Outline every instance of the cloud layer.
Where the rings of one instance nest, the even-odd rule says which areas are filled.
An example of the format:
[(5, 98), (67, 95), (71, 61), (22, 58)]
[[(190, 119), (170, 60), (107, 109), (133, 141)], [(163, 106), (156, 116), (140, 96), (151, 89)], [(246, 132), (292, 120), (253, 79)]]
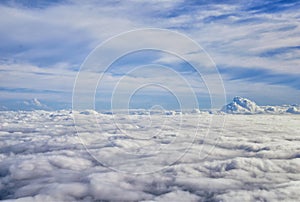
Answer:
[[(23, 201), (75, 201), (120, 200), (141, 201), (145, 200), (166, 201), (183, 199), (187, 201), (224, 201), (243, 200), (276, 201), (280, 200), (289, 201), (297, 200), (300, 196), (298, 189), (300, 181), (299, 170), (300, 166), (299, 157), (299, 116), (288, 115), (284, 116), (272, 115), (238, 115), (216, 116), (205, 114), (192, 114), (168, 116), (158, 115), (152, 115), (152, 126), (149, 122), (149, 115), (132, 115), (128, 117), (121, 114), (115, 116), (86, 111), (82, 113), (74, 112), (83, 121), (75, 123), (80, 136), (76, 135), (72, 115), (67, 111), (48, 112), (42, 111), (33, 112), (1, 112), (0, 117), (2, 121), (0, 131), (0, 199)], [(206, 134), (211, 120), (225, 117), (226, 121), (222, 132), (216, 127), (211, 127), (208, 137)], [(193, 142), (188, 152), (182, 157), (185, 147)], [(91, 124), (94, 117), (99, 120), (100, 126)], [(195, 127), (199, 121), (198, 135), (194, 137)], [(133, 173), (159, 170), (158, 171), (137, 175)], [(169, 163), (174, 157), (178, 160), (174, 163)], [(183, 132), (177, 133), (179, 129), (179, 122)], [(102, 163), (109, 165), (112, 169), (105, 167)], [(94, 158), (89, 154), (100, 155)]]

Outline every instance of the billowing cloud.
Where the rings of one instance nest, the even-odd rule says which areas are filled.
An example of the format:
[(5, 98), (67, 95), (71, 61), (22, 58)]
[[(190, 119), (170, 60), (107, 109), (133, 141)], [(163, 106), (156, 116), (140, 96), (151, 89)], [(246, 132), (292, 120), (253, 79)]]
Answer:
[[(0, 132), (0, 196), (1, 200), (40, 201), (67, 201), (126, 200), (133, 201), (152, 200), (156, 201), (183, 200), (197, 201), (268, 200), (275, 201), (280, 200), (291, 201), (299, 199), (299, 134), (299, 115), (289, 115), (283, 116), (277, 115), (246, 115), (226, 116), (226, 121), (222, 132), (215, 127), (209, 128), (210, 119), (224, 119), (224, 115), (192, 114), (164, 116), (155, 114), (150, 115), (133, 115), (115, 114), (114, 116), (91, 111), (77, 112), (59, 111), (53, 112), (36, 111), (32, 112), (0, 112), (1, 123)], [(76, 122), (77, 135), (72, 118), (76, 114), (81, 122)], [(184, 156), (185, 149), (193, 144)], [(199, 127), (196, 131), (195, 124), (199, 122)], [(95, 124), (95, 118), (99, 121), (99, 125)]]

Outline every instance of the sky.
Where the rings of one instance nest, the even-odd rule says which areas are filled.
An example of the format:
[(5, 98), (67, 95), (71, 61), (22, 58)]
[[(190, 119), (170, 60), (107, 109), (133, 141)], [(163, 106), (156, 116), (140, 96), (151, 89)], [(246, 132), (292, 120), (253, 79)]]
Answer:
[[(224, 85), (226, 99), (229, 101), (237, 95), (249, 98), (262, 105), (300, 104), (300, 12), (300, 2), (291, 0), (253, 1), (187, 1), (183, 0), (115, 1), (40, 1), (0, 1), (0, 102), (2, 109), (13, 108), (18, 109), (24, 101), (36, 99), (53, 109), (72, 107), (72, 98), (74, 86), (80, 68), (91, 52), (102, 43), (122, 33), (137, 29), (154, 28), (170, 30), (185, 35), (199, 44), (209, 56), (215, 65)], [(206, 84), (190, 65), (174, 55), (158, 51), (146, 50), (129, 54), (114, 62), (104, 76), (101, 82), (96, 88), (95, 97), (95, 107), (101, 109), (109, 109), (111, 106), (114, 89), (120, 89), (120, 94), (131, 89), (136, 89), (135, 93), (127, 103), (132, 108), (150, 108), (156, 105), (172, 109), (180, 108), (180, 104), (176, 98), (182, 96), (190, 87), (194, 90), (200, 108), (211, 108), (211, 95)], [(166, 66), (182, 75), (189, 84), (185, 89), (181, 79), (174, 79), (173, 74), (169, 74), (162, 66)], [(168, 83), (169, 89), (158, 86), (140, 86), (144, 83), (157, 83), (159, 80)], [(148, 68), (139, 68), (140, 73), (134, 74), (134, 68), (146, 66)], [(119, 81), (123, 81), (121, 88), (115, 88)], [(126, 43), (115, 47), (111, 51), (116, 51)], [(169, 90), (177, 89), (177, 95)], [(226, 104), (220, 100), (219, 105)], [(138, 43), (133, 39), (130, 43)], [(216, 97), (224, 95), (220, 92)], [(119, 100), (124, 99), (119, 96)]]

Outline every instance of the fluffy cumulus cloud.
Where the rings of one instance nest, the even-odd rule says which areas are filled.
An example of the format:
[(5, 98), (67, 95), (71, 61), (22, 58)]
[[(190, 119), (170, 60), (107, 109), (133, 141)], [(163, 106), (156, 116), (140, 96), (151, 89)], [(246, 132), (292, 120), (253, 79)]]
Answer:
[[(234, 2), (230, 1), (200, 1), (194, 2), (179, 0), (177, 1), (149, 1), (145, 2), (137, 1), (108, 1), (104, 2), (92, 1), (53, 1), (38, 2), (18, 1), (4, 1), (0, 3), (1, 64), (1, 74), (0, 89), (3, 95), (3, 99), (9, 100), (16, 99), (26, 99), (35, 97), (53, 102), (60, 100), (70, 104), (73, 85), (77, 72), (87, 55), (101, 42), (120, 33), (134, 29), (154, 27), (168, 29), (185, 34), (200, 44), (210, 55), (216, 64), (223, 79), (229, 97), (236, 95), (246, 96), (248, 92), (251, 97), (264, 104), (268, 104), (269, 100), (276, 104), (291, 103), (299, 103), (299, 42), (299, 2), (271, 1), (263, 2), (255, 0)], [(120, 74), (124, 74), (123, 68), (160, 62), (172, 66), (176, 65), (181, 62), (164, 55), (148, 59), (136, 58), (138, 64), (121, 65), (112, 75), (115, 79), (119, 79)], [(265, 93), (261, 92), (262, 87), (276, 93)], [(113, 88), (115, 84), (106, 83), (103, 87)], [(197, 55), (189, 55), (198, 61)], [(115, 46), (111, 51), (119, 48)], [(187, 80), (192, 80), (188, 75)], [(127, 43), (135, 43), (134, 40)]]
[[(0, 143), (0, 199), (7, 201), (94, 201), (101, 200), (116, 201), (120, 200), (139, 201), (167, 201), (174, 200), (197, 201), (231, 201), (236, 200), (259, 201), (294, 201), (300, 197), (298, 189), (300, 181), (299, 170), (300, 166), (299, 155), (299, 115), (231, 115), (189, 114), (166, 116), (151, 114), (152, 126), (149, 121), (149, 115), (130, 115), (118, 114), (112, 115), (102, 114), (92, 111), (75, 112), (63, 111), (47, 112), (42, 110), (34, 112), (1, 112)], [(225, 118), (226, 120), (222, 133), (218, 127), (208, 128), (212, 120)], [(76, 130), (72, 119), (76, 115)], [(197, 122), (199, 127), (197, 136), (195, 128)], [(183, 155), (187, 147), (189, 151)]]

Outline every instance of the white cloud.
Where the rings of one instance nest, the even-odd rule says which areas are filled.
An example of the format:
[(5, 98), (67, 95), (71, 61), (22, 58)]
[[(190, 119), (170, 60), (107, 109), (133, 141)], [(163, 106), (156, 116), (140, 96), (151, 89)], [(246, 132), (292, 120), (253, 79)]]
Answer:
[[(192, 3), (181, 1), (165, 1), (161, 2), (153, 1), (143, 2), (137, 1), (121, 2), (117, 1), (107, 2), (87, 1), (89, 2), (70, 1), (41, 8), (19, 6), (18, 4), (9, 7), (4, 5), (0, 6), (1, 15), (0, 22), (2, 26), (0, 30), (2, 36), (1, 41), (4, 48), (2, 60), (13, 60), (17, 65), (2, 65), (2, 70), (15, 69), (15, 72), (4, 73), (1, 79), (1, 86), (7, 88), (30, 88), (69, 92), (73, 89), (71, 84), (75, 78), (73, 72), (66, 73), (70, 67), (77, 69), (91, 50), (106, 39), (122, 32), (138, 28), (152, 27), (167, 28), (184, 33), (197, 41), (210, 55), (215, 62), (217, 66), (247, 68), (261, 68), (269, 70), (276, 74), (299, 74), (299, 65), (298, 49), (280, 52), (276, 56), (268, 57), (261, 56), (266, 52), (299, 44), (299, 16), (296, 11), (292, 9), (274, 13), (263, 13), (247, 11), (248, 4), (203, 4), (191, 5)], [(36, 66), (43, 72), (48, 72), (39, 67), (47, 67), (56, 71), (60, 69), (55, 76), (32, 75), (27, 66)], [(164, 57), (157, 60), (157, 61), (171, 63), (177, 62)], [(3, 92), (6, 97), (17, 97), (17, 94)], [(20, 98), (24, 95), (37, 97), (27, 92), (19, 93)], [(247, 81), (240, 80), (238, 86), (248, 85)], [(230, 79), (223, 76), (226, 85), (230, 86)], [(263, 88), (273, 88), (271, 83), (265, 83)], [(117, 49), (125, 44), (116, 44), (113, 50)], [(16, 67), (28, 64), (23, 69)], [(154, 43), (160, 43), (158, 39), (153, 39)], [(196, 54), (191, 59), (199, 59)], [(276, 94), (284, 94), (284, 91), (278, 92)], [(236, 94), (243, 90), (237, 89)], [(183, 45), (174, 43), (177, 47)]]
[[(150, 115), (154, 124), (148, 125), (149, 115), (127, 115), (118, 114), (114, 116), (96, 113), (71, 114), (67, 111), (48, 112), (44, 111), (34, 111), (32, 112), (1, 112), (0, 117), (3, 121), (0, 126), (0, 188), (0, 196), (2, 200), (38, 201), (42, 200), (49, 201), (137, 200), (149, 200), (162, 201), (187, 199), (194, 200), (222, 200), (226, 201), (239, 200), (295, 200), (300, 197), (297, 189), (299, 185), (299, 154), (297, 134), (300, 132), (298, 115), (226, 115), (190, 114), (166, 116), (158, 115)], [(223, 132), (212, 127), (206, 137), (210, 119), (226, 118)], [(84, 141), (92, 154), (101, 153), (95, 159), (87, 152), (81, 142), (79, 137)], [(81, 122), (76, 122), (76, 126), (80, 136), (77, 137), (72, 116), (81, 116)], [(181, 157), (183, 150), (192, 142), (194, 143), (185, 156)], [(199, 123), (198, 135), (193, 141), (193, 135), (198, 121)], [(136, 175), (135, 172), (145, 172), (159, 170), (158, 172)], [(95, 117), (100, 120), (99, 125), (93, 125)], [(180, 158), (174, 164), (170, 164), (170, 159)], [(97, 160), (111, 167), (115, 170), (102, 166)], [(117, 130), (115, 123), (119, 124), (122, 130)], [(136, 128), (137, 125), (144, 125), (144, 128)], [(125, 135), (122, 131), (126, 131), (131, 137)], [(154, 138), (152, 134), (160, 131)], [(147, 138), (142, 140), (141, 135)]]
[(58, 64), (57, 69), (55, 66), (50, 68), (40, 68), (40, 67), (28, 64), (1, 64), (0, 69), (2, 72), (0, 76), (0, 83), (2, 88), (6, 89), (6, 97), (3, 93), (4, 98), (17, 98), (20, 96), (13, 91), (19, 89), (25, 89), (24, 94), (27, 94), (32, 97), (26, 97), (27, 99), (34, 98), (36, 94), (40, 94), (40, 96), (44, 96), (48, 95), (47, 100), (51, 99), (49, 96), (49, 91), (53, 91), (56, 96), (54, 95), (56, 98), (52, 98), (53, 100), (57, 99), (57, 95), (62, 100), (64, 100), (66, 95), (63, 95), (63, 93), (71, 93), (73, 86), (76, 74), (77, 73), (64, 67), (65, 65)]

